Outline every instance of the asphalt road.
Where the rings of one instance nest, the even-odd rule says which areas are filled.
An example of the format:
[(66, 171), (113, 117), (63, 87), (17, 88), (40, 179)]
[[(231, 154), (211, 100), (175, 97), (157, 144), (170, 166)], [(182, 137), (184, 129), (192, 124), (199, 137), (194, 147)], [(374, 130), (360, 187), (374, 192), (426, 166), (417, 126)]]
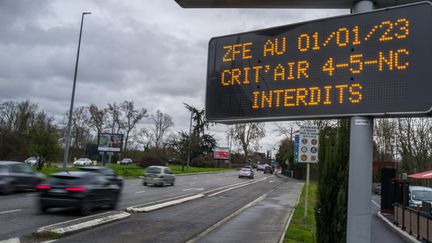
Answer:
[[(40, 227), (81, 217), (76, 211), (59, 209), (60, 210), (53, 210), (47, 214), (40, 214), (37, 208), (37, 192), (23, 192), (10, 195), (0, 196), (0, 240), (2, 240), (27, 235), (35, 231)], [(141, 179), (125, 180), (121, 200), (118, 209), (124, 209), (127, 207), (179, 196), (194, 193), (203, 192), (223, 186), (247, 181), (247, 179), (239, 179), (236, 172), (224, 172), (226, 173), (207, 174), (180, 176), (176, 177), (176, 185), (172, 187), (143, 187)], [(262, 172), (256, 173), (255, 178), (263, 177)], [(99, 210), (93, 213), (98, 213), (103, 212), (103, 210)]]
[[(129, 218), (116, 222), (74, 234), (61, 239), (61, 242), (101, 242), (105, 243), (112, 242), (168, 242), (172, 243), (181, 242), (185, 242), (209, 228), (239, 209), (275, 188), (282, 183), (290, 186), (289, 182), (284, 182), (274, 176), (268, 176), (268, 178), (259, 182), (227, 191), (222, 192), (216, 195), (210, 194), (204, 197), (185, 203), (165, 208), (148, 213), (140, 213), (134, 214)], [(290, 184), (298, 187), (295, 183)]]

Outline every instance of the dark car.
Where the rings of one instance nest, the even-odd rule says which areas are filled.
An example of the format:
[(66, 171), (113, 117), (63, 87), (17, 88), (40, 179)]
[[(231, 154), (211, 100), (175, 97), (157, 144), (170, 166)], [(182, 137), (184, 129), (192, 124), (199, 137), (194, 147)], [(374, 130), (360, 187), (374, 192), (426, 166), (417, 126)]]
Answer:
[(45, 212), (50, 208), (76, 208), (84, 215), (88, 215), (91, 211), (97, 207), (107, 206), (111, 209), (115, 209), (119, 200), (121, 189), (118, 185), (110, 181), (100, 174), (91, 172), (81, 171), (72, 171), (68, 172), (61, 172), (53, 174), (47, 181), (42, 184), (37, 185), (36, 188), (40, 192), (39, 199), (39, 204), (41, 212)]
[(34, 172), (31, 166), (21, 162), (9, 161), (0, 161), (0, 194), (9, 194), (15, 191), (22, 190), (26, 190), (30, 189), (34, 190), (35, 186), (43, 181), (45, 177), (43, 174)]
[(266, 165), (264, 168), (263, 172), (264, 174), (268, 173), (273, 174), (273, 169), (270, 165)]
[(101, 174), (105, 176), (105, 178), (116, 184), (121, 188), (123, 187), (123, 178), (115, 174), (114, 170), (110, 168), (94, 166), (95, 167), (80, 167), (79, 170), (93, 172)]

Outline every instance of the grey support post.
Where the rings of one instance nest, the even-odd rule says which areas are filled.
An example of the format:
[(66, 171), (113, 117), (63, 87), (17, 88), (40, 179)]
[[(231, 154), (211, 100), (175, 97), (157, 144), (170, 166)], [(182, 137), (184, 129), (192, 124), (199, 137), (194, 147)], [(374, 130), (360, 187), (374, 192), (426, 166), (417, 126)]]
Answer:
[[(349, 173), (348, 206), (347, 219), (347, 243), (364, 243), (371, 242), (371, 201), (372, 175), (373, 145), (373, 118), (369, 117), (356, 117), (351, 117), (350, 140)], [(364, 0), (353, 4), (352, 13), (357, 13), (371, 11), (374, 7), (372, 1)]]

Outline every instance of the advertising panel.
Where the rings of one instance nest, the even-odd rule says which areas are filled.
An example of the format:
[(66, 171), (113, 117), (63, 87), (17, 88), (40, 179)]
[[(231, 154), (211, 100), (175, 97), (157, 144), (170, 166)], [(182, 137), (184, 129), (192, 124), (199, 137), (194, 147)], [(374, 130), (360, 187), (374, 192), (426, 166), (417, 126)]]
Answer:
[(123, 142), (123, 134), (104, 133), (100, 133), (98, 136), (98, 151), (107, 152), (122, 152)]

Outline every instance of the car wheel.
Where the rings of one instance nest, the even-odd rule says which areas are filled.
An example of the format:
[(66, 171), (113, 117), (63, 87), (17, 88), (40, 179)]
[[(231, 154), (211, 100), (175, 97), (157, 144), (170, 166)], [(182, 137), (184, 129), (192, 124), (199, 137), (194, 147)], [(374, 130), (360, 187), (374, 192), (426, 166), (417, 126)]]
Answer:
[(39, 207), (40, 212), (43, 214), (47, 213), (48, 207), (45, 206), (41, 204)]
[(175, 184), (175, 180), (173, 180), (171, 184), (171, 186), (174, 186)]
[(165, 181), (162, 181), (161, 186), (161, 187), (165, 187), (166, 185)]
[(5, 195), (13, 193), (15, 190), (14, 185), (12, 184), (6, 184), (8, 185), (4, 185), (4, 187), (0, 188), (0, 193)]
[(118, 201), (119, 197), (119, 195), (117, 194), (110, 203), (109, 205), (109, 209), (112, 209), (113, 210), (117, 208)]
[(147, 183), (145, 182), (143, 182), (143, 186), (147, 186)]
[(93, 208), (93, 207), (90, 202), (86, 201), (88, 200), (83, 200), (81, 205), (79, 209), (81, 214), (84, 215), (88, 215), (92, 212)]
[(238, 176), (238, 178), (241, 178), (241, 176)]

